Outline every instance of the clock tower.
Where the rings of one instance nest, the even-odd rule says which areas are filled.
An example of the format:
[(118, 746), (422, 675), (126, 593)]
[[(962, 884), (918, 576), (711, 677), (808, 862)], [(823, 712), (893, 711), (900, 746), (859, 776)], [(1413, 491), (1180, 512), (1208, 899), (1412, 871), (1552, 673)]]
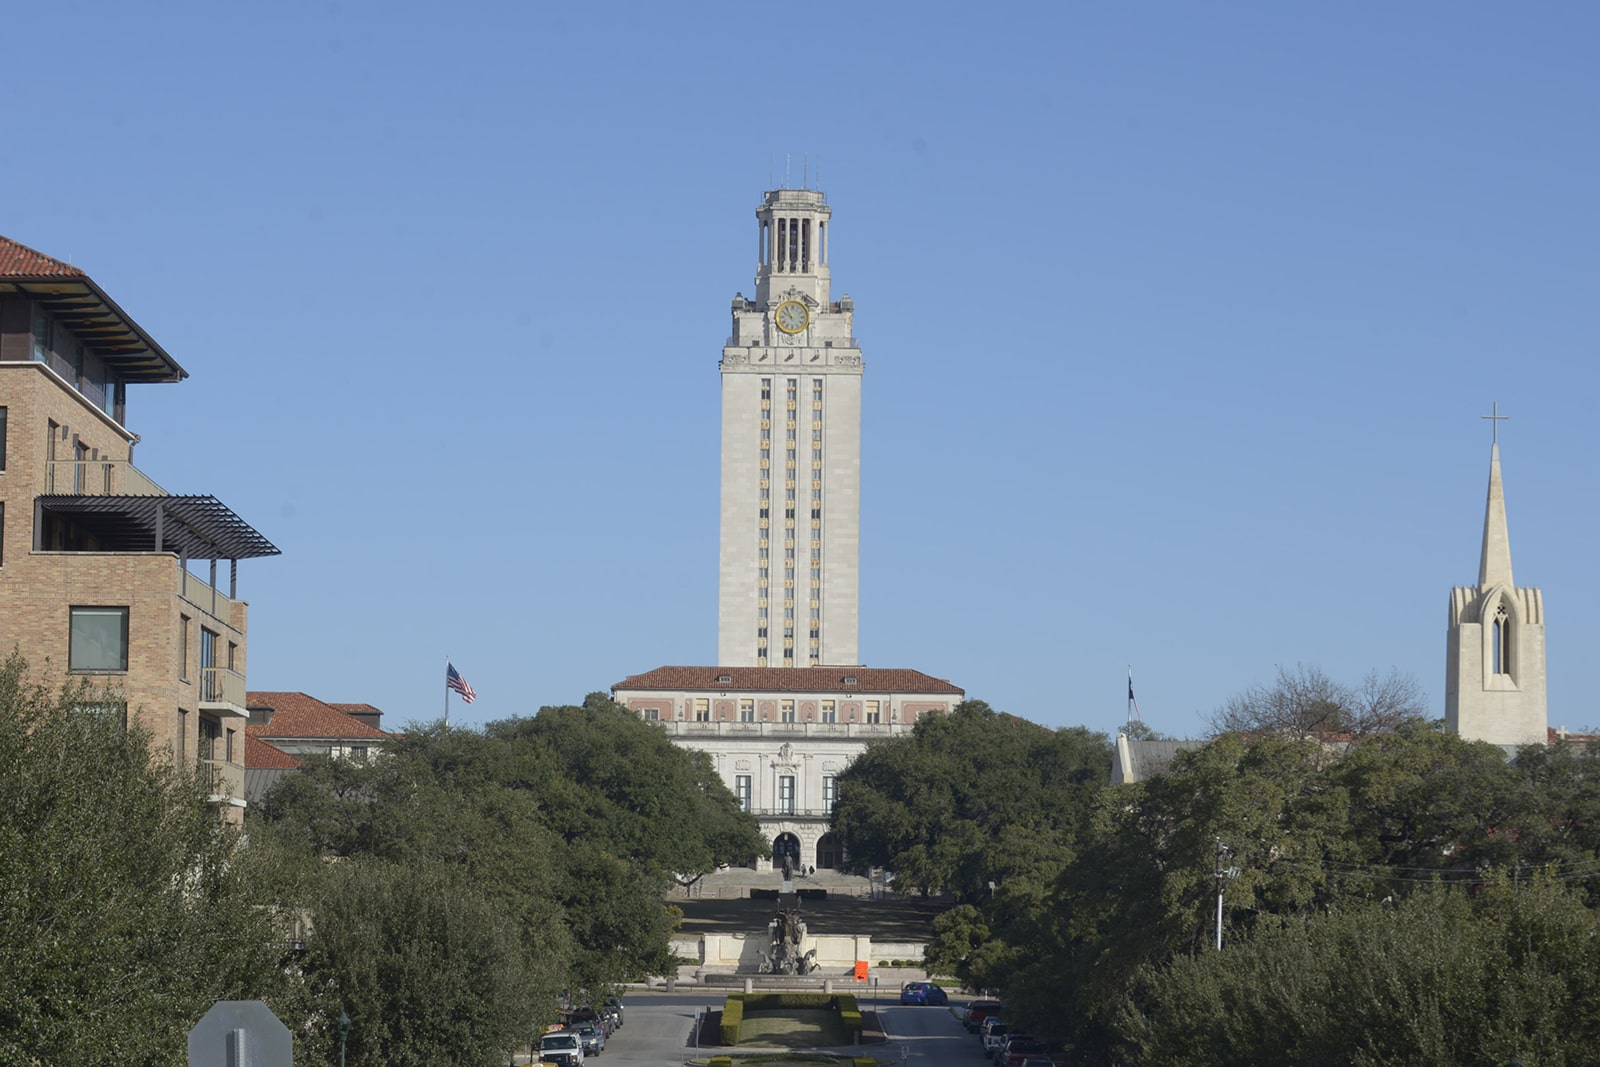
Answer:
[(732, 302), (732, 328), (720, 362), (722, 390), (718, 665), (796, 667), (857, 664), (858, 629), (861, 382), (863, 362), (853, 331), (853, 301), (830, 299), (831, 210), (820, 190), (769, 190), (757, 208), (758, 256), (753, 299), (738, 293)]

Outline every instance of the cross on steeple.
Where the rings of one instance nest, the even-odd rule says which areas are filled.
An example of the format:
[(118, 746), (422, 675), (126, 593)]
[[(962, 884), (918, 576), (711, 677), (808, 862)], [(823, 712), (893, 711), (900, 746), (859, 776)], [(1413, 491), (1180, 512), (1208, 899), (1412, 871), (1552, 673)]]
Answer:
[(1481, 416), (1482, 419), (1491, 420), (1493, 432), (1492, 442), (1497, 445), (1497, 439), (1498, 421), (1504, 421), (1509, 419), (1509, 416), (1502, 416), (1498, 415), (1498, 405), (1496, 401), (1492, 408), (1492, 414), (1488, 416)]

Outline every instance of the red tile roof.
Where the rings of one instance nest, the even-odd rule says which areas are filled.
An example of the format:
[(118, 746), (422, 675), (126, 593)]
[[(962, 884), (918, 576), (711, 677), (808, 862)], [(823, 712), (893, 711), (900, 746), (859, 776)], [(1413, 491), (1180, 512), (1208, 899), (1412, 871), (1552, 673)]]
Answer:
[(249, 708), (272, 707), (271, 723), (246, 725), (247, 736), (260, 738), (376, 739), (387, 739), (390, 735), (366, 724), (331, 705), (299, 692), (248, 692), (246, 701)]
[[(636, 689), (681, 690), (738, 690), (746, 692), (781, 692), (878, 693), (887, 692), (965, 696), (964, 690), (945, 680), (932, 677), (916, 670), (827, 666), (797, 668), (664, 666), (645, 673), (628, 677), (612, 687), (612, 691)], [(726, 683), (718, 680), (723, 677), (730, 678)]]
[(87, 278), (84, 271), (69, 264), (64, 263), (10, 239), (0, 236), (0, 276), (11, 277), (64, 277)]
[(245, 767), (253, 769), (296, 769), (302, 766), (302, 760), (277, 748), (265, 741), (250, 735), (248, 726), (245, 741)]
[(363, 703), (334, 703), (330, 702), (329, 706), (347, 714), (357, 715), (362, 714), (382, 714), (381, 710), (369, 704)]

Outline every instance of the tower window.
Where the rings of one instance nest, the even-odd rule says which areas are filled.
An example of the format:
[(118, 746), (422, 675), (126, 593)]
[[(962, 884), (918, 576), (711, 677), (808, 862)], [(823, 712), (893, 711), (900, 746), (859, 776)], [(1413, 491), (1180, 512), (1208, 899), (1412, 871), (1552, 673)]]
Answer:
[(1498, 675), (1509, 675), (1511, 663), (1511, 630), (1509, 614), (1503, 602), (1498, 605), (1493, 625), (1492, 673)]

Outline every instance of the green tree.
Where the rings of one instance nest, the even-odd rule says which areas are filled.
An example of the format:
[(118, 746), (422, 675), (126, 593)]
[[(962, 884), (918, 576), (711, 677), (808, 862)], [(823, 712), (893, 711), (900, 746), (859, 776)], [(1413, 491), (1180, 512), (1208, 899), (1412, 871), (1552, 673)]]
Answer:
[(401, 864), (371, 859), (332, 866), (313, 901), (315, 919), (304, 965), (313, 1025), (305, 1029), (302, 1062), (328, 1062), (338, 1046), (334, 1023), (343, 1011), (353, 1020), (346, 1054), (349, 1067), (424, 1067), (439, 1063), (491, 1065), (505, 1061), (505, 1050), (530, 1037), (533, 1019), (549, 1009), (550, 988), (512, 915), (442, 863)]
[(14, 653), (0, 669), (0, 869), (0, 1064), (85, 1063), (151, 1064), (181, 1062), (187, 1033), (215, 999), (251, 999), (275, 994), (278, 941), (237, 860), (238, 837), (204, 802), (194, 781), (174, 766), (137, 723), (92, 710), (115, 705), (112, 694), (81, 684), (54, 691), (29, 681), (26, 664)]
[[(670, 938), (680, 914), (662, 899), (673, 877), (748, 856), (762, 847), (754, 818), (741, 811), (704, 756), (674, 747), (660, 730), (595, 694), (580, 707), (544, 708), (537, 717), (493, 723), (482, 732), (436, 725), (411, 727), (382, 756), (367, 762), (310, 758), (300, 774), (286, 777), (255, 811), (264, 840), (301, 858), (281, 864), (280, 886), (312, 918), (314, 934), (308, 954), (308, 982), (328, 991), (305, 1009), (320, 1040), (326, 1039), (335, 1000), (371, 996), (348, 985), (377, 968), (398, 985), (387, 994), (397, 1003), (432, 997), (446, 1014), (421, 1014), (412, 1028), (383, 1030), (382, 1055), (467, 1041), (444, 1020), (473, 1020), (472, 1047), (492, 1048), (505, 1032), (524, 1037), (552, 1014), (558, 989), (596, 990), (674, 968)], [(418, 872), (418, 889), (466, 886), (500, 945), (514, 941), (525, 963), (516, 980), (525, 994), (506, 1001), (521, 1017), (481, 1014), (466, 984), (430, 983), (407, 961), (434, 932), (454, 928), (431, 920), (417, 924), (409, 942), (394, 935), (398, 918), (375, 916), (363, 923), (347, 915), (336, 940), (322, 916), (345, 898), (334, 892), (363, 870), (382, 887), (396, 868)], [(395, 887), (382, 899), (425, 916), (450, 915), (429, 898), (407, 897)], [(320, 875), (302, 862), (311, 856), (339, 859)]]
[(1496, 1067), (1512, 1062), (1559, 1065), (1591, 1063), (1599, 1027), (1590, 1008), (1600, 973), (1600, 926), (1594, 913), (1554, 878), (1514, 887), (1501, 878), (1472, 894), (1435, 886), (1390, 904), (1371, 902), (1270, 926), (1223, 951), (1178, 957), (1145, 973), (1140, 996), (1122, 1010), (1128, 1064), (1194, 1065), (1271, 1063)]
[(1035, 878), (1046, 884), (1070, 855), (1072, 844), (1110, 770), (1110, 747), (1104, 736), (1079, 728), (1052, 731), (1016, 717), (995, 712), (980, 701), (966, 701), (947, 714), (921, 717), (909, 734), (874, 743), (841, 774), (833, 824), (856, 871), (879, 865), (892, 871), (901, 890), (951, 892), (962, 902), (983, 903), (1012, 880)]

